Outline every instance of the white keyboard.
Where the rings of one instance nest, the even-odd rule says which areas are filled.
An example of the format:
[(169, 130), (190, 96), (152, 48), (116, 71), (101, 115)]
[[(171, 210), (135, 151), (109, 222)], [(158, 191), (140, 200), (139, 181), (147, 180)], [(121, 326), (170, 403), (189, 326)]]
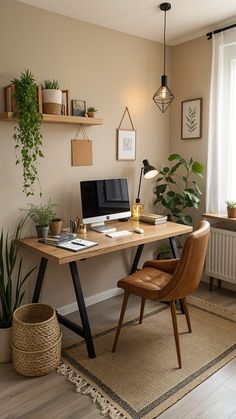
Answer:
[(117, 231), (109, 233), (108, 233), (105, 235), (111, 238), (116, 238), (120, 237), (129, 236), (133, 234), (130, 231), (126, 230), (120, 230), (122, 231)]

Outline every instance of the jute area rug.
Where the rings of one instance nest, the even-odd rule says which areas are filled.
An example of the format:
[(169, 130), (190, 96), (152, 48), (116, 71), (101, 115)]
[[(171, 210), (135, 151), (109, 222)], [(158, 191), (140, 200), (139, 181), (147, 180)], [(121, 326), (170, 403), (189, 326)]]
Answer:
[(94, 337), (95, 350), (97, 355), (95, 359), (89, 359), (83, 342), (71, 345), (63, 350), (63, 362), (57, 371), (68, 377), (70, 382), (75, 384), (77, 391), (90, 395), (91, 399), (96, 403), (101, 413), (107, 417), (114, 418), (150, 419), (155, 418), (236, 356), (236, 313), (232, 313), (221, 308), (190, 296), (188, 300), (193, 333), (187, 333), (187, 328), (185, 316), (179, 313), (178, 320), (183, 368), (178, 370), (175, 345), (170, 310), (165, 304), (145, 317), (142, 325), (138, 324), (137, 319), (126, 323), (122, 329), (116, 353), (111, 352), (115, 332), (115, 328), (100, 333)]

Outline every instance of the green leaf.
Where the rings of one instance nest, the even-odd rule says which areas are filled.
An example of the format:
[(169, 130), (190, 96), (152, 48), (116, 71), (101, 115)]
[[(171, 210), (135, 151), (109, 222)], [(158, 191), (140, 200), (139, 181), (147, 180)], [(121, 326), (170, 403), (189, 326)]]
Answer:
[(173, 154), (169, 155), (168, 159), (169, 161), (178, 160), (182, 160), (182, 157), (178, 154)]
[(165, 167), (164, 166), (163, 171), (166, 175), (169, 171), (170, 170), (169, 167)]
[(156, 195), (158, 195), (163, 194), (166, 190), (167, 185), (165, 184), (160, 184), (162, 185), (158, 185), (155, 190)]
[(203, 165), (200, 163), (196, 161), (194, 163), (193, 161), (192, 167), (192, 171), (196, 174), (202, 174), (203, 172)]

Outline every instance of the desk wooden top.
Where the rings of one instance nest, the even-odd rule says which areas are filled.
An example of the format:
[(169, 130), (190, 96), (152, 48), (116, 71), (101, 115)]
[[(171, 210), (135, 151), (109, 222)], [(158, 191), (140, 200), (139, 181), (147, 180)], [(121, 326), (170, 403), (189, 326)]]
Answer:
[[(192, 232), (192, 227), (176, 223), (168, 222), (157, 226), (145, 223), (130, 220), (126, 222), (114, 222), (109, 223), (109, 226), (113, 226), (117, 228), (117, 230), (128, 230), (134, 233), (130, 236), (126, 236), (115, 238), (111, 238), (104, 235), (104, 234), (89, 230), (84, 234), (79, 234), (78, 237), (100, 243), (96, 246), (79, 252), (74, 252), (58, 248), (58, 247), (45, 244), (38, 241), (38, 238), (26, 238), (21, 241), (21, 245), (26, 248), (39, 254), (40, 256), (53, 261), (59, 264), (65, 264), (73, 261), (77, 261), (100, 255), (109, 253), (137, 246), (141, 244), (150, 243), (159, 240), (186, 234)], [(141, 234), (133, 232), (135, 226), (143, 229), (145, 233)]]

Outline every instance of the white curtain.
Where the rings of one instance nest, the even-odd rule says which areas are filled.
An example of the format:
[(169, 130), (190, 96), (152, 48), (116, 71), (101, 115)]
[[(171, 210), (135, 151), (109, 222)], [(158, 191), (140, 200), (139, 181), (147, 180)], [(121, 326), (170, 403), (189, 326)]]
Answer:
[(213, 36), (211, 85), (210, 96), (209, 125), (208, 145), (207, 183), (206, 200), (206, 211), (211, 212), (222, 213), (226, 212), (226, 207), (225, 200), (236, 200), (236, 28), (214, 35)]

